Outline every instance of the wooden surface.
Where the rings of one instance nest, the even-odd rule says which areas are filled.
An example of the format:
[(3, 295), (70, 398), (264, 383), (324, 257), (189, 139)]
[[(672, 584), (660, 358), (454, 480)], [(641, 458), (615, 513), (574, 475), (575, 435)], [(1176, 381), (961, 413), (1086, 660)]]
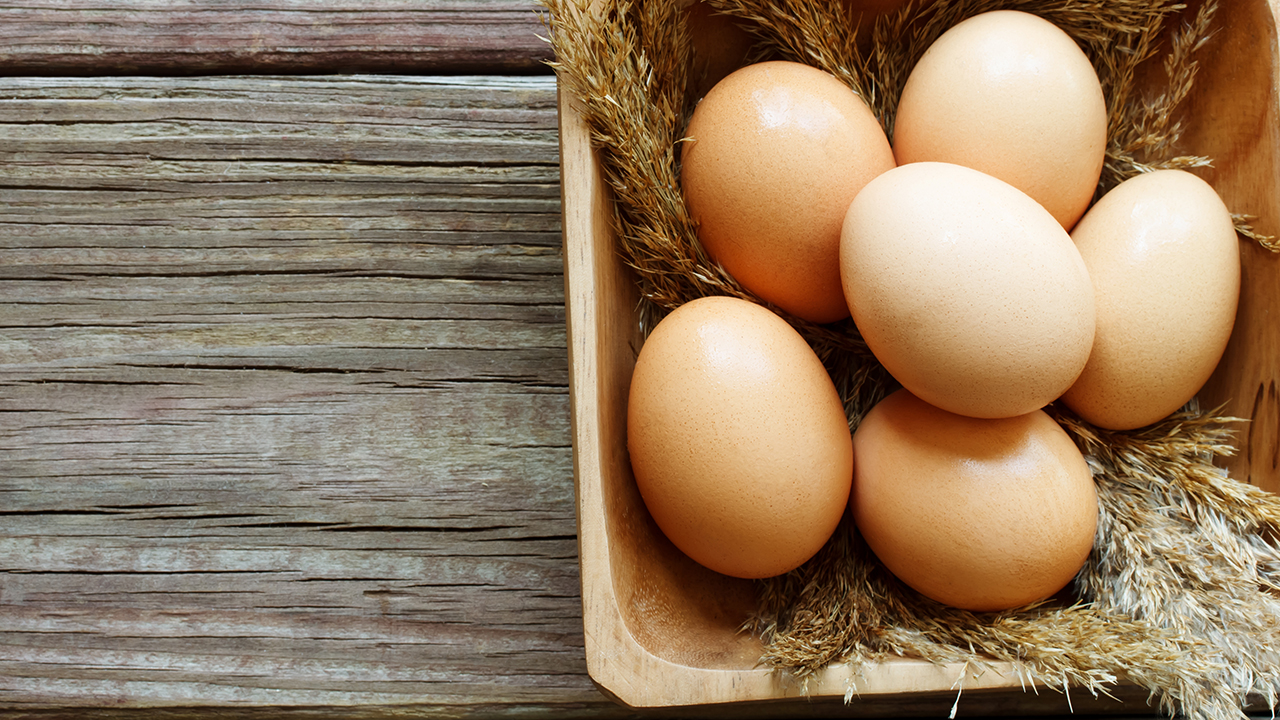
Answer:
[(250, 2), (223, 0), (12, 0), (0, 6), (0, 73), (101, 75), (105, 73), (176, 74), (281, 71), (330, 72), (453, 73), (457, 72), (518, 73), (541, 72), (551, 52), (538, 35), (544, 31), (532, 0), (380, 0), (362, 3), (351, 0), (257, 0)]
[(14, 705), (392, 703), (599, 702), (583, 672), (567, 406), (553, 78), (400, 78), (0, 79), (0, 358), (0, 702)]
[[(569, 406), (556, 94), (534, 5), (520, 0), (111, 0), (16, 0), (0, 6), (0, 718), (630, 717), (591, 684), (584, 655)], [(908, 698), (668, 711), (656, 716), (751, 716), (946, 715), (956, 698), (951, 692)], [(1067, 711), (1060, 695), (966, 693), (959, 709), (1008, 715)], [(1074, 697), (1075, 711), (1110, 712), (1115, 707)]]
[[(555, 90), (533, 5), (513, 2), (59, 2), (7, 2), (0, 13), (0, 182), (0, 716), (131, 715), (138, 708), (171, 708), (158, 717), (309, 710), (339, 717), (618, 714), (587, 678), (583, 656), (567, 393)], [(285, 78), (284, 69), (336, 73)]]

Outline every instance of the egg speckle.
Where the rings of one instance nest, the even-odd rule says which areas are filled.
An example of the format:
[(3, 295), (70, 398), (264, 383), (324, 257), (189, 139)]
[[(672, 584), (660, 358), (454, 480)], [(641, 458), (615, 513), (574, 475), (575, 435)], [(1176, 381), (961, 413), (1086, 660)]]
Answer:
[(840, 257), (845, 293), (854, 320), (869, 348), (895, 379), (924, 400), (952, 412), (979, 417), (1009, 417), (1038, 409), (1059, 397), (1076, 380), (1089, 356), (1095, 325), (1094, 293), (1087, 269), (1069, 235), (1038, 203), (1006, 183), (967, 167), (943, 163), (915, 163), (890, 170), (869, 183), (850, 206), (843, 230)]
[(1048, 598), (1068, 584), (1087, 560), (1097, 528), (1098, 500), (1087, 463), (1066, 432), (1043, 411), (1003, 419), (979, 419), (952, 414), (930, 405), (901, 389), (874, 406), (854, 433), (855, 477), (851, 503), (856, 526), (872, 551), (895, 576), (922, 594), (944, 604), (975, 611), (1003, 610)]
[(776, 314), (754, 303), (725, 296), (697, 299), (679, 307), (657, 325), (640, 351), (629, 392), (627, 434), (631, 463), (642, 498), (660, 529), (677, 547), (702, 565), (724, 574), (747, 578), (769, 577), (794, 569), (817, 552), (831, 535), (845, 511), (852, 478), (852, 440), (842, 404), (826, 369), (800, 335)]
[(893, 146), (897, 164), (925, 161), (951, 162), (975, 168), (1012, 184), (1042, 204), (1064, 228), (1071, 229), (1090, 204), (1103, 166), (1107, 137), (1107, 111), (1099, 79), (1087, 57), (1071, 37), (1048, 21), (1024, 12), (1005, 10), (979, 14), (952, 27), (931, 45), (909, 76), (902, 93), (895, 120)]
[(1080, 377), (1064, 396), (1062, 401), (1088, 422), (1111, 429), (1133, 429), (1161, 420), (1190, 400), (1208, 379), (1222, 356), (1233, 329), (1240, 289), (1239, 246), (1231, 214), (1212, 187), (1190, 172), (1166, 170), (1139, 175), (1118, 185), (1099, 200), (1072, 233), (1096, 287), (1097, 333), (1092, 353)]
[(793, 62), (775, 61), (744, 66), (716, 84), (695, 109), (682, 144), (681, 184), (691, 216), (698, 224), (698, 238), (708, 253), (745, 287), (764, 300), (800, 318), (819, 323), (833, 322), (848, 316), (841, 289), (837, 259), (841, 224), (849, 203), (866, 182), (895, 164), (887, 138), (868, 105), (847, 86), (823, 70)]

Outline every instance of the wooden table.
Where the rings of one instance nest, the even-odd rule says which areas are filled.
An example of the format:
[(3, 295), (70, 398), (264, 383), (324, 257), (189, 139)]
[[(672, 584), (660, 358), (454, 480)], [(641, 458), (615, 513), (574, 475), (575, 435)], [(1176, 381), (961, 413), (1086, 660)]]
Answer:
[(0, 7), (0, 325), (0, 716), (42, 708), (250, 708), (355, 707), (375, 717), (406, 709), (449, 716), (534, 710), (554, 716), (614, 711), (586, 677), (583, 655), (567, 389), (555, 86), (534, 4), (512, 0), (113, 1), (22, 0)]
[[(10, 0), (0, 10), (0, 705), (1, 717), (178, 717), (627, 716), (590, 683), (584, 663), (568, 403), (555, 86), (534, 5), (523, 0), (112, 0)], [(843, 707), (831, 702), (789, 705), (789, 715), (946, 713), (953, 696)], [(1007, 712), (1068, 709), (1059, 696), (993, 697), (973, 708)]]

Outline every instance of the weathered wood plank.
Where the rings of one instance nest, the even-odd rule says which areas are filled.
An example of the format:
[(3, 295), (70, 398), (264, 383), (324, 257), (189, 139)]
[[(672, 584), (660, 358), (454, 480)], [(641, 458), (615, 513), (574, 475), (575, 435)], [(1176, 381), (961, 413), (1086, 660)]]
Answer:
[(249, 5), (208, 0), (114, 0), (108, 4), (91, 0), (13, 0), (0, 7), (0, 74), (163, 74), (272, 72), (508, 73), (547, 72), (544, 62), (552, 56), (548, 45), (538, 37), (543, 31), (533, 0), (376, 0), (368, 3), (345, 0), (260, 0)]
[(444, 716), (539, 711), (547, 715), (617, 713), (586, 678), (582, 644), (567, 398), (554, 87), (552, 78), (220, 78), (186, 79), (0, 79), (0, 708), (12, 711), (94, 706), (228, 708), (357, 705), (385, 715), (406, 704)]

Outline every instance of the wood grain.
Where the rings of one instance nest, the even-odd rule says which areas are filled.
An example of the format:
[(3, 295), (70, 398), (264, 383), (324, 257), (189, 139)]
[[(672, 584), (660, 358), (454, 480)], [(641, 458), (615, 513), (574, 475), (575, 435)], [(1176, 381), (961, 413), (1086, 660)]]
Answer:
[(11, 79), (0, 81), (0, 488), (0, 708), (362, 706), (369, 712), (407, 704), (465, 715), (535, 707), (554, 715), (613, 708), (590, 684), (583, 657), (568, 414), (553, 78), (347, 78)]
[[(1256, 3), (1230, 9), (1217, 34), (1203, 49), (1202, 69), (1187, 103), (1197, 108), (1212, 108), (1188, 124), (1185, 143), (1196, 152), (1215, 159), (1203, 176), (1216, 188), (1232, 211), (1250, 215), (1252, 225), (1265, 235), (1280, 236), (1280, 201), (1276, 201), (1280, 180), (1280, 94), (1277, 90), (1277, 19), (1275, 3)], [(1232, 476), (1272, 492), (1280, 492), (1280, 372), (1280, 337), (1275, 319), (1280, 315), (1280, 256), (1250, 241), (1241, 244), (1241, 294), (1233, 334), (1216, 372), (1199, 395), (1207, 407), (1223, 406), (1223, 414), (1248, 420), (1237, 431), (1239, 453), (1225, 463)], [(1273, 58), (1271, 63), (1248, 61), (1266, 57)], [(1239, 92), (1240, 87), (1254, 88), (1252, 92)]]
[(163, 0), (13, 0), (0, 6), (0, 74), (172, 74), (266, 72), (511, 73), (548, 72), (543, 62), (551, 57), (549, 45), (538, 37), (544, 32), (534, 0), (264, 0), (250, 4), (205, 0), (170, 2)]

